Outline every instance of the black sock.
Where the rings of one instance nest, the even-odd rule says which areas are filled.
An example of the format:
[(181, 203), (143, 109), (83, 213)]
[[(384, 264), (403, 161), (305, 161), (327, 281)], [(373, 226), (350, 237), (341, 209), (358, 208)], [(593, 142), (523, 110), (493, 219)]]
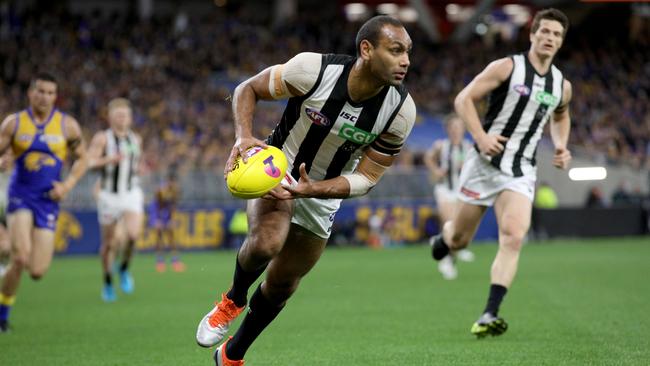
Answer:
[(251, 285), (256, 281), (266, 268), (266, 266), (251, 272), (245, 271), (240, 264), (237, 256), (232, 288), (227, 292), (227, 297), (232, 300), (239, 307), (246, 305), (247, 299), (247, 292)]
[(133, 239), (128, 239), (123, 255), (123, 261), (120, 267), (120, 272), (123, 272), (127, 270), (129, 266), (131, 257), (132, 256), (132, 252), (134, 249), (135, 244), (135, 240)]
[(105, 273), (104, 276), (104, 283), (109, 286), (113, 285), (112, 284), (112, 275), (109, 273)]
[(507, 288), (501, 285), (495, 284), (491, 284), (490, 289), (488, 301), (484, 312), (488, 312), (496, 316), (498, 313), (500, 305), (502, 301), (508, 290)]
[(278, 305), (271, 302), (263, 295), (260, 285), (251, 298), (249, 310), (236, 333), (228, 343), (226, 349), (226, 354), (229, 359), (234, 360), (241, 360), (250, 346), (266, 327), (271, 323), (284, 307), (284, 305)]
[(449, 246), (445, 242), (442, 233), (434, 237), (432, 248), (432, 257), (436, 260), (440, 260), (449, 254), (450, 250)]

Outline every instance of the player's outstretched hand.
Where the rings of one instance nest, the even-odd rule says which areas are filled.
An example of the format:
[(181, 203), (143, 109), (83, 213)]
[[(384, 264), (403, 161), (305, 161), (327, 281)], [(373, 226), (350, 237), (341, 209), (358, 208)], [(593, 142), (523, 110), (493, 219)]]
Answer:
[(500, 154), (505, 148), (505, 144), (508, 140), (508, 138), (500, 135), (486, 134), (484, 137), (476, 141), (480, 151), (484, 154), (488, 156), (495, 156)]
[(49, 196), (52, 200), (57, 201), (62, 201), (70, 190), (70, 188), (65, 185), (65, 184), (61, 182), (56, 181), (53, 183), (53, 187), (49, 192)]
[(255, 146), (259, 146), (265, 149), (269, 146), (263, 141), (253, 137), (246, 137), (242, 138), (238, 138), (235, 144), (232, 149), (224, 170), (224, 177), (232, 170), (235, 162), (240, 155), (244, 163), (247, 163), (247, 156), (243, 153), (250, 148)]
[(261, 198), (270, 199), (285, 200), (306, 197), (313, 197), (313, 181), (309, 177), (306, 171), (306, 166), (304, 162), (299, 166), (300, 178), (297, 185), (291, 186), (281, 184), (275, 187), (264, 196)]
[(567, 169), (571, 161), (572, 157), (570, 151), (566, 148), (556, 148), (555, 151), (553, 159), (553, 164), (556, 168), (561, 169)]

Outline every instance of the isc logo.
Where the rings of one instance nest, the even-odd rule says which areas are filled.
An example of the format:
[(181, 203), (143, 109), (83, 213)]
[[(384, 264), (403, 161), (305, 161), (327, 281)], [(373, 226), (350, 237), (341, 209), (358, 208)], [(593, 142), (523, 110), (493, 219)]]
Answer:
[(375, 140), (377, 135), (368, 132), (355, 127), (345, 122), (339, 131), (338, 136), (355, 143), (360, 144), (367, 144)]

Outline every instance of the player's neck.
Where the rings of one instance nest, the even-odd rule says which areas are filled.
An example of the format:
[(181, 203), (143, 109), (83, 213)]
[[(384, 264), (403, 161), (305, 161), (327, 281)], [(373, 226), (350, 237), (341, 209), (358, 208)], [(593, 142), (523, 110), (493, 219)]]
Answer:
[(528, 58), (530, 62), (534, 68), (538, 73), (542, 75), (546, 74), (549, 70), (553, 60), (553, 57), (544, 56), (539, 54), (535, 52), (531, 49), (528, 53)]
[(128, 133), (128, 129), (121, 129), (114, 127), (112, 127), (113, 133), (118, 137), (126, 137)]
[(369, 71), (368, 68), (363, 67), (363, 60), (358, 58), (350, 72), (347, 83), (348, 93), (353, 102), (362, 102), (373, 97), (379, 93), (385, 85), (381, 81), (376, 79)]
[(47, 110), (39, 110), (35, 108), (31, 107), (30, 107), (32, 114), (36, 123), (41, 123), (45, 122), (50, 115), (51, 115), (53, 108), (51, 108)]

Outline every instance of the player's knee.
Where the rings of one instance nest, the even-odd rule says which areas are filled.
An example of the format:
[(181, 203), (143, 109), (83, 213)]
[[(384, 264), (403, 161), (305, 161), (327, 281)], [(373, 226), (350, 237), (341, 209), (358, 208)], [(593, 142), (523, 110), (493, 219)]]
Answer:
[(12, 265), (16, 267), (21, 269), (27, 267), (29, 263), (29, 257), (30, 257), (29, 253), (14, 253), (12, 257)]
[(520, 250), (526, 235), (526, 231), (521, 229), (513, 228), (505, 228), (500, 231), (500, 244), (512, 250)]
[(280, 251), (282, 249), (283, 243), (277, 236), (271, 235), (266, 236), (262, 235), (251, 235), (246, 239), (247, 249), (249, 250), (250, 254), (258, 258), (267, 259), (271, 259), (275, 257)]
[(454, 249), (461, 249), (466, 248), (469, 244), (471, 238), (470, 236), (463, 233), (457, 232), (456, 232), (452, 234), (452, 242), (448, 244)]
[(44, 270), (35, 270), (37, 271), (32, 271), (30, 272), (30, 276), (32, 280), (37, 281), (43, 278), (45, 274), (46, 271)]

